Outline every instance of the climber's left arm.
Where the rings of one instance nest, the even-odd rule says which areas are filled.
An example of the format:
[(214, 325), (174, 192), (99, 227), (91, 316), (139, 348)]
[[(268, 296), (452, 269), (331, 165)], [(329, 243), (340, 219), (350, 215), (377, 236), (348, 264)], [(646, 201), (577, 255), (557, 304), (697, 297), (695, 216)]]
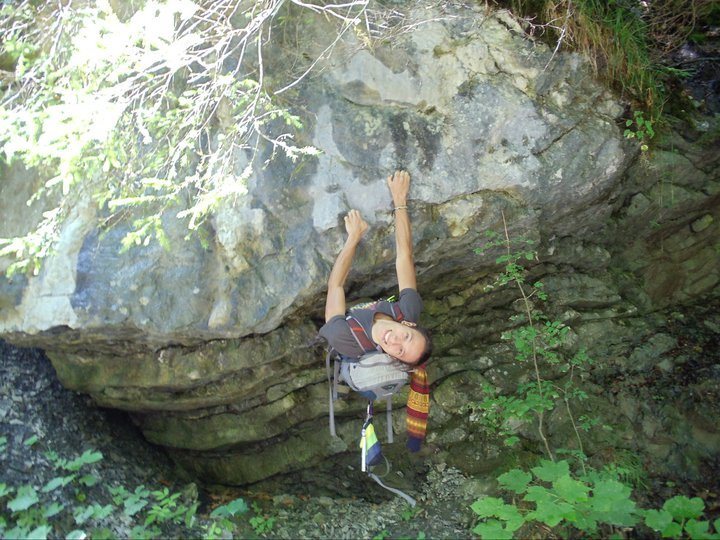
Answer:
[(399, 290), (402, 291), (407, 288), (417, 290), (416, 273), (413, 255), (412, 236), (407, 202), (410, 184), (410, 174), (406, 171), (400, 170), (388, 177), (387, 181), (393, 200), (393, 211), (395, 223), (396, 257), (396, 268)]

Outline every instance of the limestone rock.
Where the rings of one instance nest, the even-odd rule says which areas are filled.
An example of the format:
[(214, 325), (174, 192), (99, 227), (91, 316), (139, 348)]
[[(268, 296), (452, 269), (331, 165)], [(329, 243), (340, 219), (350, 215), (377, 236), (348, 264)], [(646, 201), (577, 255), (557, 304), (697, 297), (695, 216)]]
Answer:
[[(442, 439), (466, 445), (474, 468), (487, 468), (477, 447), (457, 440), (467, 431), (455, 425), (469, 393), (478, 401), (484, 379), (506, 390), (528, 377), (525, 368), (509, 367), (513, 354), (498, 336), (509, 327), (517, 292), (493, 286), (497, 253), (476, 254), (489, 229), (500, 233), (507, 222), (509, 237), (535, 240), (543, 264), (527, 263), (556, 297), (551, 308), (578, 323), (577, 339), (611, 363), (625, 361), (637, 329), (623, 319), (639, 309), (692, 299), (715, 289), (720, 278), (717, 256), (717, 189), (717, 172), (702, 164), (708, 150), (678, 155), (663, 148), (654, 167), (673, 172), (671, 182), (657, 183), (656, 170), (644, 169), (617, 124), (623, 106), (593, 78), (587, 62), (577, 54), (558, 53), (547, 66), (553, 51), (525, 35), (507, 12), (487, 14), (456, 7), (442, 13), (424, 7), (408, 12), (409, 29), (391, 41), (366, 48), (347, 33), (315, 77), (303, 79), (295, 91), (307, 141), (322, 152), (300, 166), (285, 159), (263, 163), (270, 149), (258, 157), (245, 195), (221, 203), (212, 215), (209, 244), (187, 236), (174, 207), (162, 218), (172, 250), (153, 244), (118, 252), (127, 224), (107, 227), (92, 200), (78, 201), (59, 231), (58, 245), (37, 276), (0, 278), (0, 335), (14, 343), (44, 347), (66, 387), (90, 394), (97, 404), (130, 411), (149, 440), (168, 447), (177, 461), (206, 480), (242, 484), (309, 467), (321, 459), (354, 449), (364, 404), (356, 399), (338, 405), (340, 441), (327, 437), (327, 394), (322, 349), (313, 340), (321, 321), (327, 275), (344, 239), (340, 217), (352, 207), (360, 210), (371, 228), (359, 249), (349, 281), (349, 297), (377, 298), (395, 292), (393, 230), (385, 177), (399, 166), (413, 173), (410, 205), (420, 292), (426, 300), (426, 323), (435, 331), (437, 356), (448, 361), (429, 370), (436, 379), (434, 420), (450, 427)], [(0, 238), (30, 230), (41, 217), (42, 207), (18, 213), (30, 186), (43, 182), (34, 171), (3, 169)], [(676, 207), (664, 209), (668, 191), (675, 194)], [(238, 156), (237, 169), (245, 170), (247, 158)], [(308, 41), (322, 31), (308, 28)], [(662, 229), (650, 226), (655, 217)]]

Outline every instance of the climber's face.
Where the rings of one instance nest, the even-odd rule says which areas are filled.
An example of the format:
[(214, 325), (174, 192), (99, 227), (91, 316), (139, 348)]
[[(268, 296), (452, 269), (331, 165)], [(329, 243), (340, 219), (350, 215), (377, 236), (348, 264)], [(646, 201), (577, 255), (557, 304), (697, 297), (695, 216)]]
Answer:
[(379, 344), (383, 351), (391, 356), (404, 363), (410, 364), (414, 364), (421, 358), (426, 345), (426, 339), (420, 332), (411, 325), (390, 320), (381, 319), (376, 321), (372, 328), (372, 336), (374, 341)]

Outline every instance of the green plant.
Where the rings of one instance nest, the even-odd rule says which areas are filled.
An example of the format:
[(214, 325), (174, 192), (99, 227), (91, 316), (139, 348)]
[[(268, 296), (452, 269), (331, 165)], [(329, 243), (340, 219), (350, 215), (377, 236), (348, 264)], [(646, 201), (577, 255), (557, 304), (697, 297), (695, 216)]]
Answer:
[[(483, 247), (475, 250), (478, 254), (501, 247), (504, 253), (496, 257), (496, 263), (504, 266), (492, 287), (515, 286), (520, 296), (523, 314), (512, 317), (514, 328), (502, 334), (501, 338), (513, 344), (516, 361), (522, 364), (529, 363), (533, 374), (533, 381), (519, 385), (513, 395), (501, 395), (490, 385), (483, 386), (483, 399), (478, 402), (470, 402), (465, 408), (471, 420), (488, 429), (497, 431), (503, 436), (506, 445), (513, 446), (519, 442), (516, 432), (519, 425), (535, 420), (537, 424), (537, 431), (548, 459), (555, 460), (545, 430), (545, 415), (561, 404), (565, 407), (577, 439), (579, 455), (583, 454), (582, 442), (579, 435), (579, 428), (570, 409), (570, 399), (584, 400), (587, 396), (585, 392), (575, 386), (575, 373), (593, 363), (582, 348), (572, 354), (568, 353), (570, 328), (558, 320), (552, 320), (535, 301), (545, 302), (547, 298), (543, 282), (537, 281), (529, 285), (526, 280), (526, 270), (523, 261), (535, 261), (537, 257), (533, 240), (522, 238), (511, 242), (503, 213), (504, 235), (490, 231), (486, 232), (487, 242)], [(566, 375), (564, 382), (560, 383), (544, 380), (541, 374), (541, 364), (546, 368), (555, 369)]]
[[(513, 344), (516, 362), (529, 363), (534, 374), (534, 382), (519, 385), (514, 395), (501, 395), (489, 384), (483, 388), (484, 400), (469, 404), (470, 419), (503, 436), (507, 445), (517, 444), (513, 421), (527, 422), (533, 416), (537, 421), (537, 430), (547, 457), (529, 471), (515, 468), (498, 476), (499, 488), (507, 497), (485, 497), (473, 503), (472, 508), (480, 520), (472, 531), (483, 538), (497, 539), (532, 536), (533, 527), (540, 525), (555, 529), (560, 537), (575, 536), (577, 531), (590, 536), (609, 536), (618, 528), (627, 528), (642, 524), (667, 537), (720, 538), (720, 520), (715, 520), (713, 534), (709, 520), (703, 520), (704, 502), (698, 497), (690, 499), (681, 495), (668, 499), (660, 510), (638, 508), (632, 497), (632, 485), (643, 485), (644, 471), (639, 461), (632, 455), (625, 455), (598, 471), (587, 466), (580, 432), (591, 428), (600, 422), (583, 414), (576, 420), (572, 412), (571, 401), (583, 400), (588, 396), (574, 381), (575, 372), (591, 363), (584, 350), (579, 349), (570, 356), (567, 345), (570, 329), (560, 322), (551, 320), (531, 299), (548, 300), (542, 283), (526, 284), (527, 271), (520, 261), (533, 261), (537, 257), (530, 240), (519, 239), (520, 249), (513, 250), (503, 213), (504, 236), (489, 232), (487, 244), (476, 252), (502, 247), (505, 252), (495, 260), (505, 266), (494, 286), (516, 285), (524, 311), (521, 317), (512, 317), (515, 327), (502, 337)], [(578, 448), (552, 450), (544, 430), (544, 413), (563, 405), (574, 432)], [(565, 382), (545, 380), (541, 375), (541, 364), (544, 371), (551, 369), (565, 375)], [(570, 461), (555, 457), (562, 454), (573, 457), (577, 471)]]
[(250, 511), (244, 499), (238, 498), (226, 504), (216, 507), (209, 516), (214, 520), (206, 526), (205, 533), (205, 537), (209, 539), (217, 538), (221, 538), (226, 532), (230, 532), (234, 530), (236, 523), (233, 518)]
[(267, 515), (263, 513), (262, 509), (258, 503), (254, 502), (252, 506), (255, 515), (250, 518), (249, 522), (256, 534), (261, 535), (270, 532), (274, 526), (276, 518)]
[(684, 44), (702, 26), (712, 27), (713, 11), (717, 9), (713, 0), (690, 0), (686, 2), (644, 2), (636, 0), (504, 0), (515, 14), (521, 18), (531, 34), (544, 37), (557, 53), (563, 46), (581, 51), (588, 57), (596, 73), (607, 80), (613, 87), (649, 112), (649, 118), (656, 122), (661, 119), (661, 114), (671, 93), (670, 82), (687, 76), (687, 71), (668, 65), (671, 57), (668, 53)]
[[(79, 539), (90, 536), (94, 539), (114, 538), (110, 528), (99, 526), (105, 522), (120, 519), (131, 526), (130, 535), (134, 538), (152, 539), (163, 535), (163, 526), (167, 524), (184, 525), (189, 537), (200, 537), (202, 529), (206, 538), (227, 538), (234, 534), (237, 524), (234, 517), (247, 511), (247, 506), (241, 498), (219, 507), (198, 527), (196, 515), (199, 504), (197, 500), (187, 500), (182, 494), (163, 487), (153, 490), (141, 484), (132, 490), (118, 485), (105, 488), (96, 474), (84, 472), (83, 469), (102, 460), (102, 453), (88, 448), (81, 454), (73, 458), (63, 457), (53, 450), (45, 451), (44, 456), (56, 475), (40, 486), (26, 484), (15, 487), (2, 482), (0, 485), (0, 529), (0, 536), (11, 538), (45, 538), (51, 535)], [(32, 438), (26, 446), (33, 448), (38, 439)], [(106, 504), (92, 500), (98, 493)], [(264, 526), (267, 533), (272, 527), (272, 519)], [(82, 488), (94, 488), (94, 492), (87, 492)], [(77, 504), (67, 503), (74, 498)]]
[(616, 451), (613, 457), (613, 461), (603, 467), (603, 471), (617, 478), (624, 483), (636, 488), (642, 488), (646, 487), (647, 474), (637, 455), (628, 451)]
[(645, 119), (642, 111), (635, 111), (633, 114), (633, 118), (625, 121), (626, 128), (623, 135), (627, 138), (636, 138), (640, 144), (641, 149), (643, 152), (649, 149), (647, 142), (650, 139), (654, 137), (655, 133), (653, 127), (653, 123), (651, 120)]
[(149, 508), (145, 522), (145, 527), (154, 523), (161, 523), (169, 521), (177, 523), (181, 522), (185, 515), (187, 508), (183, 505), (178, 505), (178, 498), (182, 495), (178, 492), (172, 494), (167, 487), (151, 493), (156, 502)]
[(662, 508), (658, 510), (646, 510), (642, 511), (647, 526), (659, 533), (664, 537), (680, 538), (684, 535), (692, 539), (701, 538), (716, 539), (720, 538), (720, 519), (716, 519), (712, 524), (716, 533), (711, 533), (711, 525), (709, 520), (702, 520), (705, 508), (705, 502), (699, 497), (689, 498), (680, 494), (665, 501)]
[(592, 471), (579, 477), (573, 474), (569, 462), (564, 460), (555, 462), (544, 460), (529, 472), (518, 469), (513, 469), (499, 476), (498, 482), (502, 490), (512, 494), (511, 503), (496, 497), (486, 497), (473, 503), (472, 509), (482, 520), (472, 531), (482, 538), (510, 539), (524, 527), (539, 524), (558, 529), (562, 537), (570, 536), (571, 529), (593, 536), (608, 536), (615, 527), (628, 528), (641, 523), (666, 537), (681, 538), (684, 534), (691, 538), (720, 538), (720, 520), (714, 521), (715, 533), (711, 532), (710, 521), (700, 519), (704, 510), (704, 502), (698, 497), (690, 499), (684, 496), (676, 496), (666, 501), (661, 510), (645, 510), (638, 507), (631, 497), (632, 489), (610, 472), (600, 472)]
[(402, 521), (410, 521), (421, 512), (422, 512), (422, 508), (415, 506), (406, 505), (400, 513), (400, 517)]
[(264, 167), (279, 154), (293, 161), (319, 153), (315, 148), (297, 143), (296, 137), (302, 128), (299, 118), (278, 96), (294, 87), (315, 64), (297, 54), (297, 60), (308, 64), (299, 71), (274, 69), (270, 77), (264, 54), (268, 39), (286, 34), (273, 31), (292, 5), (310, 18), (321, 17), (337, 22), (337, 37), (354, 28), (368, 2), (316, 5), (298, 1), (272, 0), (242, 3), (232, 8), (211, 0), (190, 3), (177, 0), (134, 6), (131, 18), (119, 18), (113, 3), (63, 3), (41, 0), (34, 2), (4, 3), (0, 9), (0, 59), (5, 73), (9, 72), (0, 106), (0, 160), (3, 166), (18, 162), (38, 173), (41, 185), (28, 202), (44, 205), (45, 211), (37, 227), (24, 236), (0, 239), (0, 255), (16, 259), (5, 271), (38, 274), (42, 260), (51, 253), (64, 221), (75, 208), (87, 206), (97, 212), (106, 228), (122, 224), (127, 232), (120, 245), (122, 251), (156, 241), (166, 248), (170, 242), (163, 224), (170, 219), (181, 219), (192, 235), (221, 202), (241, 200), (247, 195), (247, 182), (255, 169)]
[(37, 435), (32, 435), (32, 436), (25, 440), (23, 443), (24, 446), (29, 447), (33, 446), (38, 440), (38, 439)]

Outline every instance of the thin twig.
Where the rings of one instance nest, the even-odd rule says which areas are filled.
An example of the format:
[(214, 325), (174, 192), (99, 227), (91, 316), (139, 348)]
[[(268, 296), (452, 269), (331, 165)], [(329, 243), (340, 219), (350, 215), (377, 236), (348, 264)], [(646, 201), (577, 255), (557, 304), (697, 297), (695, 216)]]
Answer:
[[(563, 398), (569, 418), (571, 422), (579, 447), (579, 451), (584, 455), (585, 455), (584, 449), (580, 435), (580, 434), (574, 419), (574, 416), (570, 407), (569, 401), (567, 397), (567, 392), (563, 390)], [(584, 460), (581, 459), (580, 461), (583, 472), (583, 474), (588, 474), (585, 466)], [(570, 371), (570, 381), (571, 385), (574, 375), (574, 366), (571, 366)]]
[[(533, 330), (532, 349), (532, 358), (537, 386), (541, 401), (544, 401), (542, 386), (542, 381), (539, 369), (537, 354), (537, 333), (528, 296), (526, 294), (519, 280), (515, 279), (514, 280), (522, 296), (524, 302), (526, 314), (530, 326)], [(549, 458), (553, 461), (555, 460), (544, 431), (544, 410), (536, 411), (538, 418), (538, 432), (542, 440)], [(506, 242), (507, 255), (511, 255), (510, 240), (506, 221), (504, 211), (501, 211)]]
[(556, 55), (562, 43), (567, 32), (567, 26), (572, 10), (572, 1), (568, 0), (567, 10), (565, 16), (560, 35), (557, 41), (556, 46), (550, 58), (543, 69), (545, 72)]

